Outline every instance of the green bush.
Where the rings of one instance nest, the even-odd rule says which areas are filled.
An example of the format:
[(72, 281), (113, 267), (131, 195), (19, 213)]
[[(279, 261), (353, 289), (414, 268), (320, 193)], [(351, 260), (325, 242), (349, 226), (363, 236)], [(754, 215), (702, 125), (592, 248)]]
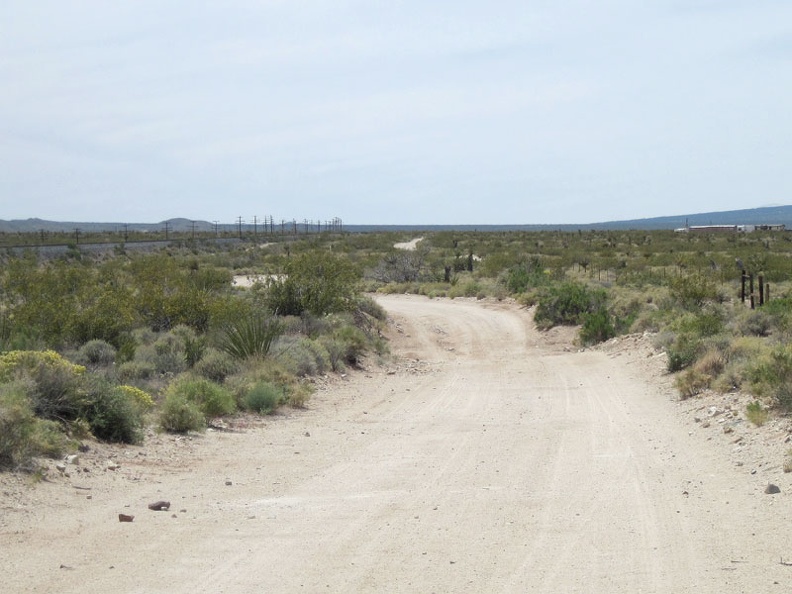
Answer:
[(354, 366), (358, 364), (361, 358), (366, 351), (368, 345), (368, 341), (364, 332), (357, 327), (347, 325), (339, 329), (336, 333), (334, 337), (343, 344), (344, 349), (343, 358), (346, 363)]
[(298, 376), (312, 376), (324, 373), (330, 365), (329, 356), (321, 344), (301, 336), (285, 336), (280, 338), (273, 348), (273, 354), (282, 365), (291, 373)]
[(765, 424), (769, 417), (769, 411), (763, 407), (759, 401), (753, 401), (746, 406), (746, 418), (756, 426), (761, 426)]
[(210, 347), (199, 361), (194, 366), (193, 371), (200, 376), (218, 383), (222, 383), (229, 376), (237, 372), (239, 368), (239, 362), (226, 352), (222, 352)]
[(159, 337), (153, 344), (153, 353), (151, 348), (140, 349), (147, 354), (147, 358), (154, 366), (157, 373), (164, 374), (168, 373), (177, 374), (183, 372), (187, 366), (184, 350), (184, 345), (182, 340), (177, 336), (171, 332), (166, 332)]
[(193, 328), (185, 325), (178, 325), (171, 332), (182, 340), (182, 347), (184, 359), (187, 368), (193, 368), (195, 364), (199, 362), (204, 355), (207, 347), (207, 341), (205, 336), (199, 336)]
[(104, 441), (131, 444), (141, 443), (143, 436), (143, 423), (141, 406), (131, 394), (119, 386), (113, 386), (108, 383), (97, 378), (93, 378), (89, 383), (88, 394), (89, 403), (83, 414), (88, 422), (92, 434), (97, 438)]
[(668, 359), (667, 366), (669, 372), (676, 372), (688, 367), (693, 364), (702, 347), (701, 342), (699, 338), (686, 333), (683, 333), (676, 336), (675, 340), (666, 350)]
[(348, 259), (337, 257), (328, 252), (314, 251), (309, 253), (292, 256), (285, 267), (283, 276), (269, 279), (265, 286), (265, 301), (270, 311), (280, 316), (293, 315), (298, 316), (307, 311), (318, 316), (329, 313), (352, 310), (358, 292), (357, 285), (360, 279), (360, 273)]
[(672, 299), (683, 308), (693, 310), (700, 308), (708, 301), (718, 301), (718, 292), (715, 283), (710, 279), (702, 274), (689, 274), (671, 279), (669, 283), (669, 291)]
[(545, 329), (558, 325), (576, 325), (584, 322), (584, 315), (598, 311), (605, 307), (606, 295), (604, 289), (591, 289), (582, 284), (574, 282), (567, 282), (545, 288), (540, 293), (534, 319), (538, 327)]
[(85, 367), (71, 363), (53, 351), (12, 351), (0, 355), (0, 382), (16, 379), (28, 379), (32, 384), (32, 391), (29, 395), (35, 413), (38, 417), (55, 420), (74, 420), (86, 404), (85, 396), (81, 388)]
[(235, 411), (236, 405), (233, 395), (229, 390), (218, 384), (203, 378), (182, 376), (169, 385), (166, 391), (166, 395), (176, 394), (197, 405), (199, 409), (207, 419), (230, 414)]
[(191, 431), (202, 431), (205, 427), (205, 418), (198, 405), (193, 402), (189, 401), (185, 395), (178, 393), (169, 393), (165, 398), (160, 411), (160, 425), (163, 430), (172, 433), (187, 433)]
[(27, 463), (36, 453), (34, 437), (38, 420), (35, 416), (24, 385), (18, 382), (0, 384), (0, 469), (15, 469)]
[(544, 273), (542, 264), (538, 257), (534, 257), (529, 260), (513, 266), (504, 274), (501, 281), (506, 287), (510, 293), (516, 294), (525, 292), (530, 288), (539, 287), (547, 283), (547, 277)]
[(83, 365), (100, 366), (107, 366), (114, 363), (116, 356), (116, 349), (109, 343), (99, 339), (94, 339), (82, 345), (78, 351), (76, 358), (77, 362)]
[(13, 470), (29, 467), (34, 457), (38, 456), (59, 457), (69, 444), (69, 440), (63, 433), (59, 424), (53, 421), (39, 419), (35, 416), (29, 394), (34, 387), (29, 380), (14, 380), (0, 385), (0, 468)]
[(261, 414), (269, 414), (275, 411), (284, 399), (284, 394), (283, 389), (269, 382), (258, 382), (253, 387), (245, 396), (243, 400), (243, 406), (247, 410)]
[(583, 345), (590, 345), (603, 342), (615, 336), (616, 330), (609, 312), (604, 306), (594, 312), (583, 314), (583, 323), (580, 332), (580, 340)]
[(781, 345), (776, 347), (769, 353), (759, 358), (749, 368), (747, 373), (751, 391), (760, 396), (768, 396), (772, 398), (777, 406), (786, 411), (792, 410), (792, 348), (788, 345)]
[(120, 381), (125, 382), (140, 380), (145, 380), (150, 378), (156, 374), (156, 368), (153, 363), (146, 361), (128, 361), (118, 366), (117, 371), (118, 377)]

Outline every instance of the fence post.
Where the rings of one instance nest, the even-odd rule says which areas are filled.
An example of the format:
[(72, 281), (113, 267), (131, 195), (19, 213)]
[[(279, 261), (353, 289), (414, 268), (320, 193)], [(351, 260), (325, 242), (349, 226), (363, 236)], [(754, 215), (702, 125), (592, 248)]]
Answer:
[(745, 272), (742, 272), (741, 277), (741, 301), (744, 305), (746, 296), (745, 292), (746, 276)]
[(759, 275), (758, 279), (759, 283), (759, 305), (762, 306), (764, 305), (764, 279), (763, 275)]
[(752, 301), (752, 310), (754, 305), (755, 304), (753, 304), (754, 292), (754, 280), (753, 273), (749, 273), (749, 293), (751, 297)]

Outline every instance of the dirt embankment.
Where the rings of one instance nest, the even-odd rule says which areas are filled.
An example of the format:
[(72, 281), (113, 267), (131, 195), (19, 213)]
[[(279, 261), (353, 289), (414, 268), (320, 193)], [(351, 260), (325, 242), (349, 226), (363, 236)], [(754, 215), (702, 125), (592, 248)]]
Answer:
[[(639, 337), (628, 337), (582, 353), (571, 347), (565, 330), (542, 335), (534, 329), (529, 313), (511, 304), (392, 296), (378, 298), (393, 317), (391, 365), (324, 381), (308, 408), (261, 420), (239, 419), (226, 430), (189, 438), (153, 434), (143, 446), (114, 449), (96, 446), (62, 474), (52, 469), (49, 480), (28, 488), (19, 477), (3, 475), (0, 491), (0, 592), (156, 593), (351, 592), (784, 592), (792, 577), (792, 536), (786, 524), (792, 510), (792, 481), (780, 469), (788, 427), (779, 421), (759, 431), (726, 409), (740, 410), (735, 396), (679, 403), (663, 370), (663, 360)], [(146, 505), (163, 499), (172, 503), (167, 511), (150, 511)], [(763, 493), (770, 482), (781, 487), (777, 495)], [(136, 516), (132, 522), (118, 522), (118, 513)]]

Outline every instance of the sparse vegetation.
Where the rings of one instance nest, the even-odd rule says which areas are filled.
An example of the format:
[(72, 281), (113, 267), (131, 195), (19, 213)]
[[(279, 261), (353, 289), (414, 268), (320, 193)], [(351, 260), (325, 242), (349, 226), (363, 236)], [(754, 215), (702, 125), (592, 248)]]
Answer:
[[(384, 354), (388, 348), (379, 331), (387, 315), (361, 290), (421, 294), (433, 298), (476, 299), (513, 297), (526, 306), (535, 305), (535, 324), (543, 329), (562, 324), (579, 326), (579, 343), (589, 346), (627, 332), (652, 332), (656, 346), (666, 351), (681, 397), (693, 397), (706, 389), (751, 391), (767, 415), (792, 410), (792, 281), (789, 270), (792, 242), (786, 234), (704, 235), (638, 231), (534, 232), (428, 232), (415, 251), (394, 250), (394, 244), (412, 239), (398, 233), (345, 234), (335, 233), (273, 237), (267, 249), (253, 249), (245, 240), (222, 247), (209, 242), (179, 242), (147, 252), (124, 248), (96, 256), (74, 248), (51, 257), (31, 253), (0, 256), (0, 424), (0, 466), (22, 468), (30, 458), (68, 447), (67, 434), (81, 427), (99, 439), (135, 442), (147, 418), (158, 418), (163, 429), (181, 432), (201, 429), (206, 417), (241, 409), (269, 411), (269, 404), (302, 406), (310, 394), (309, 375), (338, 372), (358, 365), (370, 353)], [(735, 259), (773, 285), (771, 301), (753, 310), (740, 299), (740, 278)], [(250, 288), (235, 288), (230, 281), (235, 273), (261, 279)], [(269, 396), (257, 395), (260, 385), (273, 387)]]

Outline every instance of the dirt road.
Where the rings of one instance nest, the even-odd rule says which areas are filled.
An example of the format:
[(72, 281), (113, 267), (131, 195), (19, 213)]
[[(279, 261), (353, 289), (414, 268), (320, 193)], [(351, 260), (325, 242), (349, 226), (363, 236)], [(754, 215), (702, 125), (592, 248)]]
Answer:
[[(792, 558), (792, 485), (777, 465), (756, 469), (734, 465), (733, 449), (681, 413), (667, 382), (657, 382), (654, 359), (645, 350), (563, 350), (564, 338), (537, 334), (527, 312), (512, 305), (391, 296), (378, 298), (396, 321), (391, 344), (398, 363), (335, 382), (319, 392), (306, 411), (296, 411), (235, 432), (212, 432), (198, 438), (152, 437), (146, 445), (121, 451), (118, 470), (106, 471), (97, 451), (86, 454), (82, 467), (29, 490), (7, 483), (0, 525), (0, 591), (107, 593), (417, 592), (673, 593), (788, 592), (792, 581), (792, 568), (780, 562)], [(151, 512), (145, 505), (164, 498), (173, 504), (168, 512)], [(780, 495), (763, 494), (769, 479), (782, 487)], [(118, 523), (117, 513), (136, 515), (133, 523)]]

